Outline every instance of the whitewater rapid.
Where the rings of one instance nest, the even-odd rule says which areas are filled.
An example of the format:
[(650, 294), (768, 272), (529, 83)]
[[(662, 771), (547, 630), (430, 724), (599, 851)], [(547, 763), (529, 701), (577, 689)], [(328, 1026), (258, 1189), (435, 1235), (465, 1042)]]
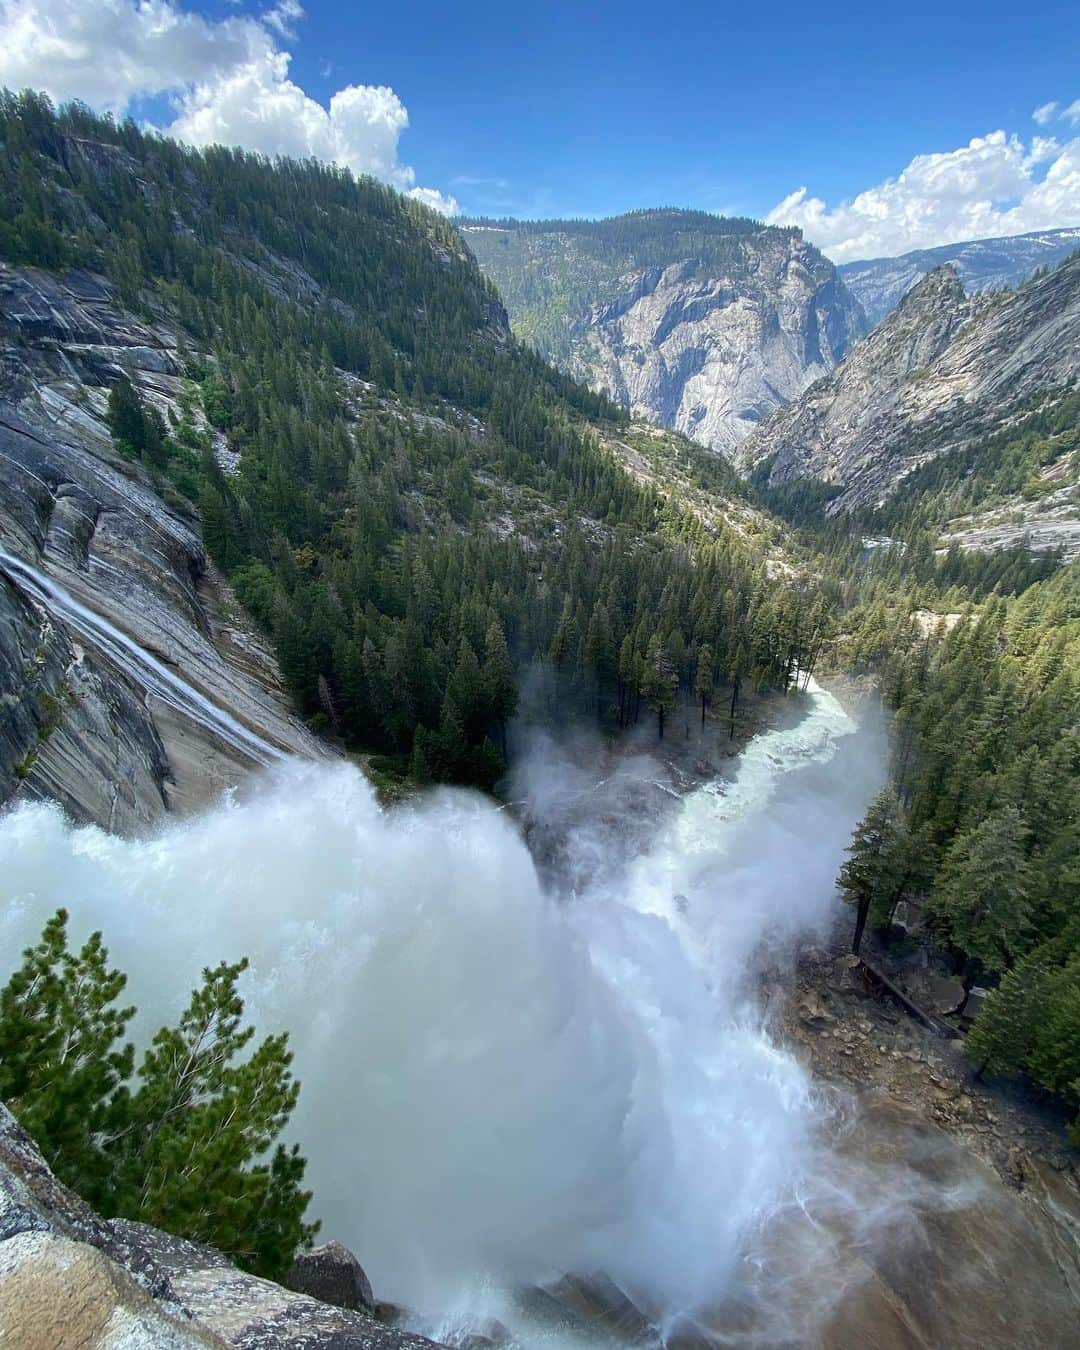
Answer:
[(58, 905), (69, 907), (74, 938), (99, 927), (140, 1011), (135, 1036), (144, 1039), (181, 1008), (203, 965), (248, 955), (244, 997), (260, 1032), (289, 1029), (302, 1091), (290, 1133), (302, 1143), (323, 1232), (357, 1251), (379, 1295), (445, 1317), (480, 1306), (505, 1313), (503, 1291), (516, 1283), (598, 1268), (663, 1309), (691, 1308), (738, 1287), (772, 1218), (804, 1200), (816, 1174), (822, 1106), (806, 1073), (770, 1036), (753, 977), (761, 951), (826, 922), (843, 846), (880, 773), (879, 755), (832, 696), (811, 683), (799, 725), (758, 735), (739, 759), (732, 779), (696, 790), (676, 806), (646, 850), (567, 896), (547, 892), (514, 822), (478, 796), (445, 790), (387, 814), (353, 766), (288, 762), (206, 814), (136, 842), (69, 825), (54, 806), (23, 804), (0, 819), (0, 979)]

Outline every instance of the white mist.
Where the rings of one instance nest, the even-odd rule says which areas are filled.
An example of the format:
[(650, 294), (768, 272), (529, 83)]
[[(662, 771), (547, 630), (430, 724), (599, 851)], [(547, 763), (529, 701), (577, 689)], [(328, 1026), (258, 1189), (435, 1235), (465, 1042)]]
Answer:
[[(691, 794), (644, 855), (610, 871), (591, 866), (589, 886), (570, 898), (548, 895), (508, 814), (467, 793), (437, 792), (415, 807), (383, 813), (361, 775), (349, 766), (284, 765), (247, 795), (141, 842), (70, 827), (54, 807), (23, 805), (0, 819), (0, 979), (60, 904), (71, 910), (74, 940), (99, 927), (140, 1011), (137, 1037), (177, 1014), (204, 964), (250, 956), (243, 993), (259, 1031), (289, 1030), (303, 1087), (290, 1134), (302, 1143), (324, 1233), (356, 1249), (379, 1295), (435, 1314), (517, 1282), (596, 1268), (669, 1310), (718, 1300), (774, 1216), (803, 1192), (815, 1170), (819, 1109), (808, 1076), (768, 1036), (749, 973), (762, 940), (806, 930), (827, 915), (840, 853), (880, 770), (836, 700), (812, 686), (806, 715), (795, 729), (762, 734), (741, 758), (732, 783)], [(580, 848), (596, 848), (582, 826)]]

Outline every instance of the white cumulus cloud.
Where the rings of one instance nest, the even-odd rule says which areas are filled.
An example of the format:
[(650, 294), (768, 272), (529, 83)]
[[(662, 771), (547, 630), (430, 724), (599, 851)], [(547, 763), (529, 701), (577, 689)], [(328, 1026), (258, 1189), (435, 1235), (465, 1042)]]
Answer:
[[(1037, 136), (1029, 143), (998, 129), (955, 150), (919, 155), (898, 175), (832, 206), (802, 186), (782, 200), (766, 217), (768, 223), (800, 226), (808, 237), (837, 262), (899, 254), (914, 249), (983, 237), (1002, 236), (1055, 227), (1080, 225), (1080, 137), (1060, 143), (1054, 138)], [(1072, 110), (1055, 111), (1039, 123), (1066, 119)]]
[(298, 0), (280, 0), (257, 18), (237, 15), (213, 22), (168, 0), (0, 0), (0, 85), (44, 90), (57, 101), (77, 98), (97, 109), (124, 115), (138, 99), (168, 96), (174, 119), (162, 129), (194, 146), (220, 143), (273, 154), (320, 158), (375, 176), (448, 215), (458, 210), (456, 201), (434, 189), (417, 187), (414, 169), (398, 159), (398, 142), (409, 123), (407, 110), (395, 92), (387, 86), (351, 84), (335, 92), (326, 108), (289, 78), (290, 53), (279, 46), (279, 38), (291, 39), (304, 12)]

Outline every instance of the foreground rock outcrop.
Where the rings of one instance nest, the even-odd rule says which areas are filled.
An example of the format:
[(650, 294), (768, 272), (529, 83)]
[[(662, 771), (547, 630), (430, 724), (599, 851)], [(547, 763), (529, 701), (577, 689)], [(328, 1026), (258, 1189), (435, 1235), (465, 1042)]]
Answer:
[(335, 1307), (239, 1270), (218, 1252), (135, 1222), (103, 1220), (53, 1176), (33, 1142), (0, 1103), (0, 1345), (13, 1350), (204, 1350), (208, 1347), (239, 1347), (243, 1350), (431, 1350), (431, 1341), (383, 1325), (364, 1313)]
[(166, 811), (188, 811), (210, 799), (253, 767), (286, 753), (325, 754), (290, 714), (274, 658), (206, 558), (191, 505), (116, 453), (104, 419), (109, 387), (124, 373), (163, 414), (174, 408), (183, 393), (175, 335), (164, 323), (151, 326), (124, 313), (106, 282), (85, 272), (56, 276), (0, 265), (0, 801), (40, 798), (59, 801), (74, 818), (126, 833), (144, 828)]

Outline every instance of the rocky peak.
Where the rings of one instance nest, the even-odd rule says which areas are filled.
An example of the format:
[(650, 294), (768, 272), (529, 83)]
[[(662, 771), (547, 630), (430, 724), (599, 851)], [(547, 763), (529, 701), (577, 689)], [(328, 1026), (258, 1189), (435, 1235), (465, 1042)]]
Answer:
[(1080, 375), (1080, 256), (1013, 292), (967, 297), (955, 266), (944, 266), (927, 273), (869, 337), (857, 344), (833, 373), (768, 420), (744, 446), (741, 458), (745, 467), (768, 463), (770, 486), (815, 477), (845, 489), (830, 509), (841, 510), (873, 505), (884, 500), (906, 475), (927, 459), (998, 427), (1009, 412), (1041, 392), (1065, 387)]
[(1025, 235), (969, 241), (909, 252), (899, 256), (853, 262), (841, 265), (838, 270), (848, 288), (861, 303), (871, 324), (878, 324), (922, 277), (946, 263), (955, 267), (968, 294), (981, 294), (1016, 287), (1042, 268), (1056, 266), (1080, 246), (1080, 227), (1035, 232)]

